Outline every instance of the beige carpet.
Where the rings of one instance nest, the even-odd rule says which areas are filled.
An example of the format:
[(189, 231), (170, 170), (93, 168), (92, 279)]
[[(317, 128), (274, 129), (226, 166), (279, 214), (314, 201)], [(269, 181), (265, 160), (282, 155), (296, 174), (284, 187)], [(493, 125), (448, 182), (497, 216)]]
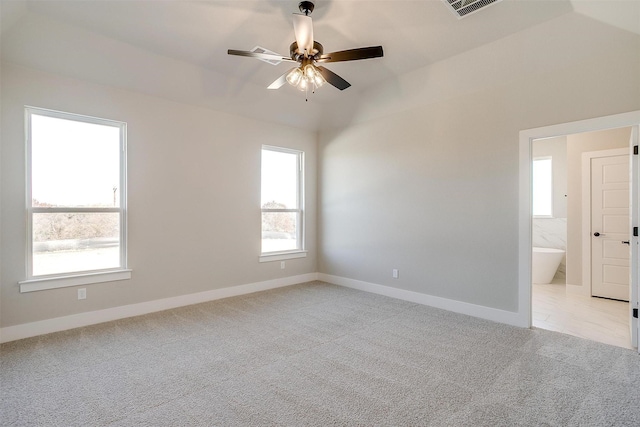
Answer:
[(548, 331), (521, 329), (319, 282), (314, 282), (8, 343), (0, 346), (0, 424), (20, 426), (218, 426), (255, 425), (313, 426), (526, 425), (583, 426), (587, 425), (640, 426), (640, 357), (635, 352)]

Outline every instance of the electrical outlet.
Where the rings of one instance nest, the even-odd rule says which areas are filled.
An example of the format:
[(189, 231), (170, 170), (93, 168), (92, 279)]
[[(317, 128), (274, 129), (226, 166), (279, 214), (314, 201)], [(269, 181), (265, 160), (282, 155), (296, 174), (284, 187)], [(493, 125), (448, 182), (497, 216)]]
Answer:
[(281, 261), (280, 266), (281, 269), (285, 269), (285, 261)]
[(87, 295), (86, 292), (86, 288), (80, 288), (82, 289), (78, 289), (77, 293), (78, 297), (78, 300), (82, 300), (86, 299)]
[(392, 272), (392, 277), (396, 279), (400, 278), (399, 277), (399, 270), (397, 269), (393, 269)]

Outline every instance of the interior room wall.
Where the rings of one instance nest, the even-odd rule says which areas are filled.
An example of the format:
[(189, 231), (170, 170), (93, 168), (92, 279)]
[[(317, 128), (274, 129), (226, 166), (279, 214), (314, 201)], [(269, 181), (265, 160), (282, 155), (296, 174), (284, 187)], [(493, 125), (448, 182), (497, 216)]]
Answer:
[[(272, 124), (149, 96), (143, 94), (64, 77), (3, 62), (1, 87), (2, 130), (1, 173), (2, 208), (1, 277), (2, 327), (221, 288), (316, 272), (316, 136), (286, 126)], [(18, 281), (25, 279), (25, 162), (24, 105), (33, 106), (123, 121), (128, 123), (128, 240), (129, 266), (133, 269), (132, 280), (87, 285), (87, 300), (78, 301), (75, 287), (20, 294)], [(280, 262), (258, 263), (261, 246), (260, 176), (261, 144), (280, 146), (303, 150), (306, 155), (306, 209), (308, 257), (286, 261), (286, 269), (280, 270)]]
[[(518, 310), (518, 138), (521, 130), (603, 116), (640, 109), (640, 45), (638, 35), (572, 18), (537, 27), (418, 71), (374, 90), (364, 100), (355, 125), (320, 133), (320, 194), (319, 268), (322, 273), (512, 312)], [(399, 269), (399, 278), (392, 278), (393, 268)]]
[(568, 290), (583, 293), (590, 292), (589, 285), (582, 282), (582, 276), (582, 153), (587, 152), (629, 147), (631, 128), (621, 128), (604, 131), (584, 133), (567, 136), (568, 178), (568, 203), (567, 254), (567, 278)]
[[(38, 16), (16, 26), (9, 39), (3, 37), (1, 160), (1, 327), (315, 271), (508, 311), (517, 311), (518, 243), (518, 133), (525, 129), (640, 109), (640, 36), (569, 12), (563, 17), (368, 88), (332, 109), (309, 103), (302, 109), (281, 93), (253, 103), (253, 93), (258, 87), (164, 58), (108, 38), (84, 33)], [(88, 300), (77, 302), (75, 288), (19, 294), (17, 282), (24, 277), (24, 159), (23, 108), (26, 104), (124, 121), (129, 124), (129, 246), (133, 280), (88, 286)], [(279, 263), (259, 264), (259, 148), (262, 143), (302, 149), (307, 153), (307, 258), (287, 261), (287, 270), (279, 271)], [(255, 120), (267, 109), (278, 112), (278, 121), (298, 128)], [(300, 130), (321, 123), (320, 134)], [(401, 270), (398, 280), (391, 277), (392, 267)], [(316, 164), (321, 188), (316, 198)], [(385, 52), (385, 61), (393, 59), (393, 52)], [(321, 217), (316, 221), (316, 199)]]
[[(532, 141), (532, 160), (541, 157), (550, 157), (552, 161), (552, 218), (532, 218), (532, 246), (561, 249), (566, 251), (567, 245), (567, 152), (566, 136)], [(566, 277), (566, 255), (559, 266), (554, 279), (564, 281)]]

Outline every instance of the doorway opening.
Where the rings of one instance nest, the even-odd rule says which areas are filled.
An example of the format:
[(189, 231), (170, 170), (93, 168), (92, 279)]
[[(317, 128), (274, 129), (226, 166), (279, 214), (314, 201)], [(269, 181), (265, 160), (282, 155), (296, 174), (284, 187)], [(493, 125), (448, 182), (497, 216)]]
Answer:
[[(632, 224), (638, 227), (638, 195), (640, 191), (637, 156), (632, 154), (632, 146), (638, 144), (638, 130), (640, 122), (640, 111), (527, 130), (520, 133), (519, 311), (523, 325), (540, 327), (626, 347), (637, 347), (637, 319), (632, 319), (633, 308), (637, 309), (638, 291), (638, 237), (631, 236)], [(582, 180), (584, 164), (590, 169), (605, 170), (605, 202), (599, 201), (602, 207), (616, 209), (597, 213), (598, 218), (605, 218), (605, 225), (592, 220), (592, 211), (583, 208), (583, 202), (590, 198), (593, 182)], [(557, 268), (553, 266), (549, 283), (532, 284), (532, 247), (540, 247), (544, 250), (565, 252)], [(624, 285), (630, 302), (615, 301), (611, 295), (600, 298), (592, 294), (592, 279), (595, 273), (596, 278), (604, 278), (604, 284), (616, 286), (619, 297)], [(544, 163), (551, 166), (552, 191), (533, 191), (533, 175), (545, 170)], [(626, 141), (598, 145), (593, 141), (616, 132), (620, 135), (626, 133)], [(634, 173), (626, 188), (610, 184), (621, 176), (629, 177), (629, 169)], [(594, 254), (607, 262), (594, 268), (590, 259)], [(604, 151), (622, 148), (621, 155), (631, 156), (631, 160), (617, 157), (618, 153)], [(630, 207), (626, 206), (626, 217), (619, 212), (625, 209), (623, 201), (629, 201), (629, 195), (633, 195)], [(610, 259), (612, 254), (626, 254), (628, 260)], [(607, 228), (608, 232), (592, 230), (593, 226)], [(609, 340), (615, 334), (621, 335), (621, 341)], [(545, 160), (538, 169), (533, 162), (537, 160)], [(540, 203), (540, 197), (548, 197), (548, 204)], [(586, 188), (590, 197), (581, 197)], [(620, 164), (626, 164), (628, 169), (620, 168)], [(533, 215), (534, 203), (537, 215)]]
[(630, 224), (630, 167), (629, 144), (631, 127), (622, 128), (533, 140), (532, 146), (532, 326), (551, 330), (626, 348), (632, 348), (629, 328)]

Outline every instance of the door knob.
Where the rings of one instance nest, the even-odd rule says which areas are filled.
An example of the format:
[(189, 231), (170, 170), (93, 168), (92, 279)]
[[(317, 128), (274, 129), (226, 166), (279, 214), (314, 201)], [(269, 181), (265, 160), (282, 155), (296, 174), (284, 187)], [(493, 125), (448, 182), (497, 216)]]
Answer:
[(596, 237), (602, 236), (601, 235), (601, 233), (597, 232), (596, 231), (593, 235)]
[(622, 241), (623, 245), (624, 244), (630, 245), (630, 241)]

